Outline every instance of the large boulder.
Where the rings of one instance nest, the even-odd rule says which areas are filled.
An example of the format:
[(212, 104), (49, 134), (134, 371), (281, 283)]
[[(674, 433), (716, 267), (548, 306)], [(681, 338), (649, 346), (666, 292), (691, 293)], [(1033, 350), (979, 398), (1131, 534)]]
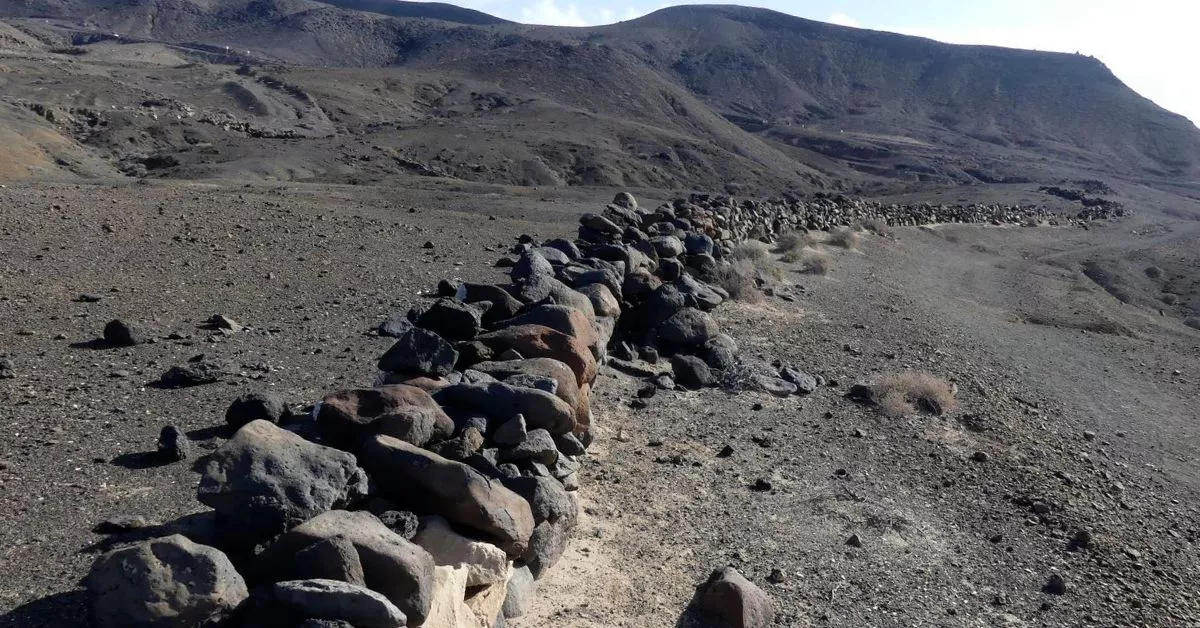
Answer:
[(554, 276), (554, 269), (550, 261), (545, 258), (543, 254), (535, 250), (528, 250), (523, 253), (510, 272), (510, 278), (515, 282), (522, 282), (531, 280), (537, 277)]
[(485, 310), (489, 305), (482, 304), (476, 305), (463, 303), (452, 298), (440, 298), (418, 317), (416, 324), (420, 327), (432, 331), (444, 339), (459, 341), (472, 339), (482, 331), (482, 316)]
[(514, 618), (522, 616), (533, 603), (537, 590), (537, 582), (529, 568), (524, 565), (513, 569), (506, 587), (506, 595), (502, 610), (503, 617)]
[(715, 248), (715, 244), (712, 238), (707, 235), (694, 233), (686, 236), (684, 240), (685, 250), (688, 255), (712, 255)]
[(607, 235), (620, 235), (624, 229), (604, 216), (591, 213), (585, 213), (580, 218), (580, 224), (595, 232)]
[(365, 576), (359, 556), (352, 542), (344, 536), (341, 535), (319, 541), (296, 553), (294, 564), (296, 569), (289, 575), (296, 579), (307, 580), (312, 579), (335, 580), (365, 586)]
[(489, 325), (496, 321), (510, 318), (516, 315), (522, 307), (522, 303), (503, 288), (497, 285), (464, 283), (459, 286), (455, 298), (466, 303), (481, 303), (486, 302), (489, 306), (482, 318), (484, 324)]
[(498, 457), (500, 463), (511, 462), (518, 463), (529, 460), (535, 461), (548, 466), (553, 466), (559, 458), (559, 452), (551, 434), (546, 429), (534, 429), (528, 431), (525, 438), (511, 447), (500, 450)]
[(597, 371), (596, 361), (590, 349), (585, 342), (575, 337), (541, 325), (518, 325), (479, 336), (478, 340), (499, 354), (509, 349), (513, 349), (522, 356), (528, 358), (542, 357), (555, 359), (568, 365), (575, 374), (577, 384), (590, 383), (595, 379)]
[(474, 369), (491, 375), (502, 381), (517, 375), (528, 375), (552, 378), (558, 384), (554, 394), (575, 409), (575, 421), (577, 425), (582, 421), (586, 422), (589, 409), (586, 396), (581, 394), (580, 387), (571, 368), (564, 363), (551, 358), (528, 358), (520, 360), (492, 361), (483, 362), (473, 365)]
[(415, 327), (405, 332), (387, 352), (379, 360), (378, 366), (381, 371), (438, 377), (444, 376), (453, 370), (458, 360), (458, 353), (453, 344), (431, 331)]
[(555, 249), (561, 252), (570, 260), (575, 260), (580, 258), (582, 254), (577, 246), (570, 240), (563, 238), (558, 238), (545, 241), (542, 247), (537, 247), (540, 252), (546, 248)]
[(419, 625), (429, 613), (432, 595), (434, 559), (428, 552), (392, 531), (370, 512), (336, 510), (319, 515), (279, 537), (254, 559), (258, 578), (273, 582), (290, 579), (290, 574), (296, 573), (295, 556), (314, 543), (341, 536), (353, 545), (358, 554), (367, 587), (383, 595), (406, 615), (411, 623)]
[(706, 364), (713, 369), (726, 370), (736, 366), (738, 349), (736, 341), (726, 334), (719, 334), (705, 343), (700, 352), (703, 356)]
[(645, 269), (637, 269), (636, 271), (628, 273), (624, 278), (622, 283), (621, 292), (625, 301), (635, 303), (642, 301), (649, 295), (663, 285), (661, 279)]
[(645, 301), (638, 310), (640, 324), (647, 330), (653, 330), (689, 305), (689, 300), (678, 288), (675, 284), (662, 284), (649, 293)]
[(579, 287), (578, 291), (588, 297), (591, 301), (595, 312), (597, 316), (616, 317), (620, 315), (621, 311), (620, 304), (610, 288), (606, 285), (602, 283), (593, 283)]
[(397, 384), (372, 388), (350, 389), (333, 393), (323, 399), (317, 417), (317, 424), (323, 439), (334, 446), (354, 452), (360, 443), (371, 434), (380, 433), (404, 440), (418, 446), (424, 446), (431, 441), (449, 437), (454, 431), (454, 423), (426, 390), (413, 385)]
[(573, 266), (565, 268), (561, 273), (564, 281), (575, 287), (577, 291), (586, 294), (585, 289), (588, 285), (597, 284), (603, 285), (619, 300), (622, 296), (621, 292), (623, 283), (624, 271), (622, 264), (614, 264), (591, 258), (587, 259), (601, 266), (597, 268), (582, 266)]
[(287, 413), (287, 407), (285, 402), (279, 395), (268, 392), (252, 392), (240, 396), (232, 402), (226, 411), (225, 418), (227, 423), (234, 428), (239, 428), (255, 420), (265, 420), (269, 422), (278, 424)]
[(684, 274), (672, 283), (694, 306), (704, 311), (711, 311), (728, 299), (728, 294), (718, 287), (705, 283), (689, 275)]
[(653, 245), (658, 256), (665, 258), (674, 258), (684, 253), (684, 243), (678, 238), (673, 235), (665, 235), (652, 238), (649, 242)]
[(404, 315), (396, 314), (381, 322), (376, 328), (377, 334), (382, 337), (389, 337), (398, 338), (403, 336), (407, 331), (413, 327), (413, 323)]
[(521, 557), (521, 563), (528, 567), (535, 578), (539, 578), (562, 557), (578, 522), (578, 504), (572, 495), (557, 481), (549, 477), (519, 477), (515, 478), (505, 478), (501, 481), (528, 501), (537, 524), (527, 550)]
[(278, 582), (272, 586), (272, 594), (277, 602), (300, 617), (347, 622), (357, 628), (399, 628), (407, 625), (407, 619), (403, 612), (382, 595), (364, 587), (335, 580), (317, 579)]
[(523, 415), (529, 428), (545, 428), (555, 434), (563, 434), (576, 429), (575, 409), (555, 395), (539, 389), (511, 385), (501, 382), (488, 382), (473, 384), (464, 383), (445, 388), (437, 393), (437, 399), (445, 405), (480, 412), (497, 421), (506, 421), (518, 414)]
[(197, 626), (221, 621), (249, 596), (246, 584), (227, 557), (217, 549), (194, 543), (180, 534), (125, 546), (102, 555), (95, 561), (85, 583), (91, 599), (93, 617), (98, 628), (164, 628), (170, 626)]
[(818, 383), (815, 377), (802, 370), (789, 366), (785, 366), (780, 369), (780, 376), (789, 382), (795, 384), (799, 393), (805, 395), (810, 394), (816, 391), (818, 387)]
[(521, 562), (527, 566), (534, 577), (539, 579), (562, 558), (566, 550), (576, 525), (576, 520), (572, 518), (553, 522), (547, 521), (538, 524), (531, 538), (529, 547), (521, 558)]
[(720, 333), (717, 323), (706, 313), (696, 308), (686, 307), (676, 312), (660, 324), (657, 329), (658, 338), (668, 346), (679, 349), (688, 349), (697, 347), (703, 344)]
[(675, 380), (682, 388), (696, 390), (714, 385), (716, 381), (709, 366), (702, 360), (694, 356), (688, 355), (675, 355), (671, 360)]
[(394, 438), (377, 434), (366, 442), (362, 454), (363, 463), (380, 484), (380, 491), (400, 505), (416, 512), (440, 515), (456, 525), (477, 531), (512, 556), (519, 556), (526, 550), (535, 524), (529, 505), (522, 497), (464, 464), (447, 460), (435, 454)]
[(634, 196), (628, 192), (623, 191), (616, 194), (612, 203), (612, 204), (625, 209), (636, 212), (638, 208), (638, 204)]
[(551, 264), (555, 266), (559, 266), (569, 264), (572, 259), (568, 254), (558, 248), (546, 246), (540, 246), (532, 248), (531, 252), (539, 254)]
[(432, 555), (438, 566), (464, 566), (468, 569), (467, 586), (472, 587), (492, 584), (503, 581), (508, 576), (509, 560), (505, 552), (494, 545), (466, 537), (453, 530), (445, 519), (437, 516), (424, 518), (420, 529), (413, 540)]
[(693, 608), (707, 618), (717, 620), (732, 628), (766, 628), (773, 624), (774, 614), (770, 597), (758, 587), (746, 579), (735, 569), (730, 566), (714, 571), (705, 583), (698, 587), (693, 603)]
[(315, 444), (263, 420), (257, 420), (243, 427), (205, 461), (197, 493), (198, 499), (254, 537), (268, 538), (320, 514), (366, 495), (369, 480), (352, 455), (336, 449)]
[(556, 522), (562, 520), (575, 519), (577, 515), (577, 504), (559, 482), (549, 477), (520, 476), (522, 477), (503, 478), (501, 483), (527, 501), (534, 521), (540, 524), (545, 521)]
[(501, 321), (494, 326), (498, 329), (526, 325), (541, 325), (574, 337), (589, 347), (594, 353), (598, 340), (596, 332), (590, 319), (581, 311), (570, 307), (559, 305), (541, 305), (532, 308), (522, 314), (507, 321)]
[(583, 313), (589, 319), (593, 318), (596, 314), (590, 298), (578, 291), (568, 286), (560, 281), (554, 280), (551, 284), (549, 294), (547, 298), (550, 303), (576, 309)]

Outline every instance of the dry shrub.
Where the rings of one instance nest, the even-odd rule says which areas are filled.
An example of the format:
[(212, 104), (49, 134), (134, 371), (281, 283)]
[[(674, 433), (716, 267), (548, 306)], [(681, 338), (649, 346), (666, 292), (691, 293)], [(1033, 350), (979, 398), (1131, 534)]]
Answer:
[(770, 252), (769, 247), (766, 243), (756, 240), (747, 240), (737, 244), (732, 251), (732, 258), (735, 260), (749, 260), (755, 263), (759, 263), (768, 261)]
[(751, 303), (757, 303), (762, 301), (764, 297), (758, 283), (759, 269), (753, 259), (735, 259), (728, 264), (721, 266), (717, 272), (717, 284), (729, 293), (730, 297), (735, 300)]
[(893, 418), (912, 414), (918, 410), (939, 415), (954, 410), (956, 403), (954, 388), (946, 381), (924, 371), (909, 371), (885, 376), (872, 389), (875, 402), (882, 413)]
[(824, 252), (811, 248), (804, 248), (799, 251), (793, 261), (799, 262), (800, 266), (799, 272), (807, 274), (823, 275), (827, 274), (830, 268), (831, 264), (829, 256)]
[(774, 252), (781, 255), (781, 260), (787, 263), (792, 263), (798, 261), (802, 250), (815, 244), (810, 235), (804, 232), (794, 231), (782, 234), (777, 240)]
[(861, 238), (859, 233), (848, 227), (838, 227), (829, 232), (827, 243), (832, 246), (835, 246), (849, 250), (857, 249)]
[(872, 232), (880, 236), (889, 238), (893, 236), (893, 232), (885, 219), (879, 218), (873, 218), (867, 220), (863, 225), (864, 229), (869, 232)]

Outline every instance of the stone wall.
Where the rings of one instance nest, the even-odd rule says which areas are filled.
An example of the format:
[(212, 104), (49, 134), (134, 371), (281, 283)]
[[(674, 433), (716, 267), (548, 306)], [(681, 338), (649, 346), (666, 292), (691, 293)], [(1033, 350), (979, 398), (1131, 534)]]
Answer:
[[(1035, 210), (1009, 207), (887, 206), (841, 198), (761, 202), (694, 196), (647, 211), (624, 192), (599, 213), (581, 216), (578, 240), (523, 241), (497, 265), (510, 269), (506, 285), (440, 283), (437, 299), (380, 325), (377, 333), (397, 339), (378, 362), (380, 374), (375, 386), (335, 391), (316, 404), (308, 415), (289, 418), (281, 401), (260, 393), (237, 399), (225, 416), (237, 433), (202, 463), (197, 498), (213, 510), (176, 534), (125, 545), (98, 558), (87, 581), (99, 626), (190, 626), (212, 621), (231, 626), (495, 627), (524, 612), (538, 580), (560, 559), (577, 524), (580, 469), (596, 431), (591, 395), (600, 364), (610, 363), (644, 378), (651, 389), (696, 388), (711, 385), (738, 363), (736, 341), (721, 333), (710, 313), (730, 296), (711, 282), (736, 243), (747, 238), (769, 239), (791, 229), (821, 229), (878, 219), (895, 226), (936, 222), (1025, 223), (1031, 219), (1069, 220)], [(707, 586), (715, 591), (744, 590), (756, 603), (735, 605), (744, 625), (767, 625), (770, 602), (735, 574), (718, 574)], [(758, 382), (778, 395), (811, 393), (816, 379), (792, 368)], [(708, 601), (711, 613), (722, 614), (721, 603)]]

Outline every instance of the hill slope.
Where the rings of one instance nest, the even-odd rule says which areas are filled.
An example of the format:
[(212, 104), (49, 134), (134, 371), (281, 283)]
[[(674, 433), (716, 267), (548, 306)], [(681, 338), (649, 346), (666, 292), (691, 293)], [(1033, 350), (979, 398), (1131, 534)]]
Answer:
[[(193, 105), (240, 128), (287, 125), (312, 151), (293, 151), (295, 177), (387, 177), (389, 170), (356, 158), (332, 164), (330, 152), (356, 153), (365, 145), (393, 146), (420, 172), (505, 183), (633, 185), (713, 188), (714, 184), (766, 188), (1051, 180), (1096, 175), (1177, 181), (1200, 180), (1200, 129), (1128, 89), (1101, 62), (1085, 56), (942, 44), (931, 40), (824, 24), (765, 10), (730, 6), (679, 6), (615, 25), (583, 29), (525, 26), (449, 5), (365, 0), (17, 0), (0, 7), (0, 16), (51, 45), (76, 44), (92, 78), (114, 60), (115, 47), (154, 44), (211, 65), (202, 73), (240, 84), (232, 64), (248, 64), (254, 72), (304, 93), (323, 128), (235, 100), (219, 102), (208, 95)], [(121, 66), (125, 79), (106, 98), (132, 101), (150, 84), (157, 100), (195, 101), (194, 76), (171, 85), (134, 80), (135, 68)], [(207, 141), (238, 146), (205, 164), (266, 160), (276, 150), (249, 137), (220, 138), (204, 132)], [(164, 139), (183, 132), (142, 130), (153, 139), (149, 151), (179, 153), (182, 147)], [(187, 156), (175, 155), (184, 169), (163, 168), (161, 175), (202, 175)], [(53, 105), (64, 106), (43, 89), (29, 91)], [(138, 125), (192, 124), (139, 120)], [(121, 143), (100, 149), (125, 150)]]

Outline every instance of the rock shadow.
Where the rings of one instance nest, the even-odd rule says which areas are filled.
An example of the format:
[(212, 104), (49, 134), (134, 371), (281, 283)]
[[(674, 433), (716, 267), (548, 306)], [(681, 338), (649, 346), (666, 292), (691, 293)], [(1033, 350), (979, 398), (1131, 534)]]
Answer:
[(132, 452), (119, 455), (110, 461), (113, 464), (127, 469), (136, 470), (155, 468), (168, 465), (176, 461), (176, 460), (158, 451), (152, 451), (148, 452)]
[(81, 590), (76, 590), (52, 595), (28, 602), (0, 616), (0, 628), (59, 628), (67, 626), (79, 628), (90, 628), (94, 626), (89, 611), (87, 593)]

